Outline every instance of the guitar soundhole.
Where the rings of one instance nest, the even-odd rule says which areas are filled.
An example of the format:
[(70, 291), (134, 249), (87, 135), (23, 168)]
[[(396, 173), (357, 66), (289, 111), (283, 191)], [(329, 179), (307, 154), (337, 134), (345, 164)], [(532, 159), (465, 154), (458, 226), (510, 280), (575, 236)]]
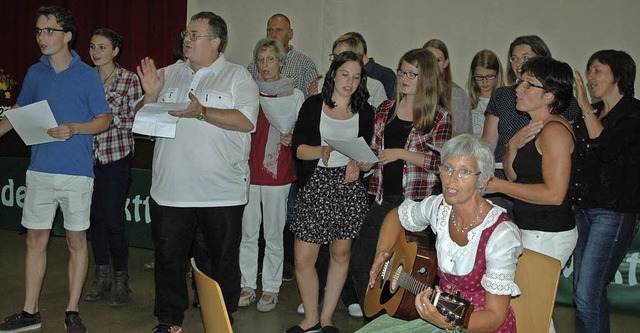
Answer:
[(391, 283), (390, 286), (391, 291), (395, 293), (398, 288), (399, 287), (398, 282), (401, 276), (404, 271), (403, 269), (403, 265), (398, 265), (398, 267), (394, 270), (393, 275), (390, 280)]

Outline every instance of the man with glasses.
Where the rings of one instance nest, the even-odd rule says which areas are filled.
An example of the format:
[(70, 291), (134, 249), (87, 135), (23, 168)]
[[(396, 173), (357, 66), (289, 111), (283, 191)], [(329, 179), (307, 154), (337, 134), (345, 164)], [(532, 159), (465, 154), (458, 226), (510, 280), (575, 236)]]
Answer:
[[(35, 38), (42, 54), (40, 61), (29, 68), (15, 107), (24, 106), (46, 99), (59, 126), (47, 130), (48, 135), (59, 141), (33, 145), (30, 164), (26, 174), (27, 189), (23, 210), (22, 224), (27, 230), (27, 250), (25, 258), (26, 292), (23, 312), (7, 317), (0, 327), (0, 332), (17, 332), (40, 328), (39, 299), (46, 269), (46, 251), (54, 216), (59, 205), (63, 213), (69, 252), (69, 300), (66, 308), (64, 324), (67, 332), (82, 333), (87, 331), (79, 315), (78, 303), (87, 272), (88, 258), (86, 232), (90, 224), (89, 220), (93, 183), (93, 162), (92, 135), (107, 130), (111, 117), (99, 75), (95, 70), (83, 62), (72, 48), (76, 38), (76, 19), (70, 11), (61, 7), (39, 7), (36, 13)], [(6, 117), (0, 123), (0, 136), (11, 130), (12, 126)]]
[(202, 231), (211, 260), (212, 276), (221, 286), (227, 309), (230, 314), (237, 310), (240, 292), (239, 248), (244, 207), (248, 200), (250, 132), (254, 130), (258, 113), (258, 88), (248, 71), (241, 66), (227, 62), (223, 53), (227, 40), (227, 25), (221, 17), (211, 12), (201, 12), (192, 16), (186, 30), (182, 32), (185, 62), (179, 62), (157, 71), (153, 60), (145, 57), (137, 69), (145, 94), (138, 104), (138, 108), (147, 103), (190, 103), (185, 110), (168, 112), (179, 118), (174, 139), (157, 138), (154, 150), (152, 184), (150, 188), (152, 228), (155, 251), (155, 314), (159, 323), (152, 332), (180, 332), (189, 301), (186, 280), (188, 254), (194, 239), (196, 225)]

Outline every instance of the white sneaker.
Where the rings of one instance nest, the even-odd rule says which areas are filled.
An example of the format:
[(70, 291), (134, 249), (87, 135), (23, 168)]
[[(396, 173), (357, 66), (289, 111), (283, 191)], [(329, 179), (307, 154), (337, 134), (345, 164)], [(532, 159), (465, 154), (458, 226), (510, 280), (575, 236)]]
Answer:
[(301, 315), (304, 315), (305, 313), (305, 311), (303, 303), (300, 303), (298, 307), (297, 308), (297, 313)]
[(238, 304), (239, 307), (244, 307), (248, 306), (253, 302), (255, 301), (256, 297), (255, 291), (253, 289), (245, 287), (246, 288), (242, 288), (242, 289)]
[(278, 301), (278, 293), (263, 292), (262, 296), (258, 302), (257, 305), (257, 310), (261, 312), (268, 312), (274, 309)]
[(349, 304), (348, 309), (349, 315), (353, 317), (359, 318), (363, 317), (363, 313), (361, 308), (359, 304), (355, 303), (350, 305)]

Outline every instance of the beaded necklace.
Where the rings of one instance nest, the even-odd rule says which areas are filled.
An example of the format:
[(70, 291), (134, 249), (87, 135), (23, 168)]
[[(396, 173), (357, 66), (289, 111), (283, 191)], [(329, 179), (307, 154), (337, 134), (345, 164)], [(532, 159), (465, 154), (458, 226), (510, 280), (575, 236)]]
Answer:
[(472, 223), (468, 225), (461, 228), (459, 227), (455, 217), (455, 211), (452, 207), (451, 216), (451, 221), (454, 227), (457, 231), (461, 233), (465, 233), (467, 232), (475, 226), (479, 221), (479, 219), (483, 212), (484, 203), (482, 202), (481, 202), (478, 213), (472, 222)]

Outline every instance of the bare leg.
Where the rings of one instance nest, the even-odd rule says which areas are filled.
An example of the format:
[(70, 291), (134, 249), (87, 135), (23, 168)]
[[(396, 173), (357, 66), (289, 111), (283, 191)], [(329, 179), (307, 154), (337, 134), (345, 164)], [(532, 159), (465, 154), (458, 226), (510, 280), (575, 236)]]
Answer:
[(68, 270), (69, 286), (69, 302), (66, 311), (78, 311), (78, 304), (84, 282), (86, 277), (88, 265), (88, 256), (86, 235), (86, 231), (71, 231), (67, 230), (67, 243), (70, 254)]
[(345, 282), (347, 277), (350, 257), (352, 240), (336, 240), (331, 243), (330, 248), (331, 260), (327, 277), (327, 281), (321, 316), (321, 326), (333, 325), (332, 319)]
[(39, 298), (46, 269), (47, 256), (46, 252), (47, 244), (49, 239), (50, 229), (42, 230), (28, 229), (27, 238), (26, 242), (27, 246), (25, 261), (25, 302), (23, 310), (31, 314), (38, 312)]
[(317, 324), (319, 320), (318, 309), (318, 276), (315, 267), (315, 263), (317, 259), (320, 245), (306, 242), (296, 239), (294, 245), (295, 268), (297, 283), (300, 294), (305, 310), (305, 317), (299, 325), (305, 330)]

